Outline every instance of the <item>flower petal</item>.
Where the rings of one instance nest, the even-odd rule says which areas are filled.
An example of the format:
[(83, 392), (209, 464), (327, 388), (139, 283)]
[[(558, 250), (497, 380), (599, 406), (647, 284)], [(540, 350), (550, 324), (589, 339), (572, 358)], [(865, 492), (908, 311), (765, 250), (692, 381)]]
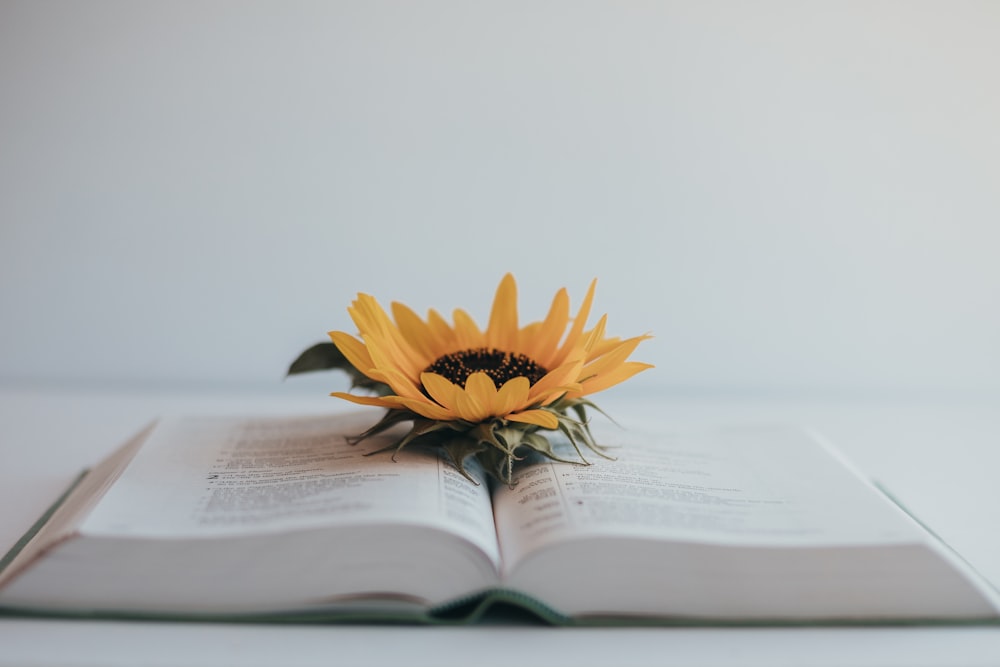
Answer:
[(429, 325), (425, 322), (411, 309), (404, 304), (394, 301), (391, 305), (392, 313), (401, 334), (410, 343), (411, 347), (423, 357), (424, 368), (439, 356), (434, 344), (435, 338)]
[(596, 393), (627, 380), (640, 372), (654, 367), (653, 365), (639, 362), (627, 362), (610, 371), (586, 380), (582, 383), (582, 389), (577, 392), (568, 392), (566, 396), (573, 398)]
[(456, 394), (462, 389), (444, 377), (436, 373), (423, 372), (420, 376), (421, 384), (435, 402), (454, 412), (457, 404)]
[(373, 368), (374, 364), (368, 351), (363, 342), (344, 332), (332, 331), (327, 333), (332, 341), (352, 366), (360, 372), (367, 375), (369, 370)]
[(552, 412), (545, 410), (528, 410), (526, 411), (508, 414), (505, 418), (510, 421), (525, 423), (534, 424), (543, 428), (553, 430), (558, 428), (558, 420)]
[(358, 404), (376, 406), (387, 408), (391, 408), (395, 407), (395, 402), (385, 400), (385, 397), (364, 396), (360, 396), (344, 392), (332, 392), (330, 396), (340, 398)]
[(454, 351), (456, 348), (456, 335), (453, 329), (441, 315), (435, 309), (429, 309), (427, 322), (433, 337), (437, 344), (437, 352), (435, 359), (448, 351)]
[(362, 396), (341, 392), (332, 392), (330, 395), (364, 405), (377, 405), (389, 409), (397, 409), (401, 407), (404, 401), (409, 401), (409, 399), (393, 395), (381, 396)]
[(478, 327), (472, 317), (462, 309), (455, 309), (453, 313), (454, 323), (455, 321), (456, 346), (458, 350), (470, 349), (484, 346), (484, 338)]
[(512, 274), (508, 273), (504, 276), (499, 285), (496, 292), (486, 333), (486, 345), (495, 349), (514, 352), (519, 350), (518, 337), (517, 291), (515, 279)]
[(591, 361), (609, 352), (618, 346), (622, 341), (622, 339), (618, 337), (611, 337), (598, 341), (597, 340), (587, 354), (587, 362)]
[[(405, 374), (413, 378), (426, 366), (420, 354), (416, 352), (375, 299), (367, 294), (359, 294), (354, 308), (349, 309), (377, 366), (398, 368)], [(373, 348), (377, 346), (380, 352), (381, 361)]]
[(607, 315), (605, 314), (600, 319), (594, 329), (585, 335), (584, 336), (585, 341), (584, 348), (588, 353), (588, 357), (592, 352), (592, 351), (604, 338), (607, 320)]
[[(364, 341), (367, 349), (372, 359), (375, 369), (380, 370), (392, 370), (405, 373), (410, 370), (409, 365), (400, 362), (399, 358), (392, 353), (393, 346), (387, 338), (379, 335), (378, 333), (373, 332), (361, 335)], [(417, 376), (415, 373), (413, 377)]]
[(582, 367), (582, 361), (576, 360), (567, 363), (548, 373), (530, 388), (528, 399), (529, 404), (546, 402), (565, 392), (564, 386), (573, 385), (580, 378), (579, 374)]
[(562, 345), (558, 352), (554, 355), (551, 364), (554, 366), (564, 363), (572, 350), (576, 347), (586, 324), (590, 311), (596, 287), (596, 278), (591, 283), (580, 309), (577, 315), (574, 319), (573, 324)]
[[(530, 346), (524, 345), (524, 352), (544, 368), (550, 368), (558, 365), (555, 361), (555, 354), (558, 350), (559, 343), (566, 329), (569, 319), (569, 298), (567, 288), (561, 288), (555, 296), (545, 319), (542, 323), (538, 331), (534, 333), (533, 340)], [(522, 341), (531, 340), (522, 336)]]
[(475, 397), (461, 389), (456, 395), (456, 405), (457, 411), (461, 419), (474, 423), (480, 422), (490, 416), (485, 407), (478, 402)]
[(474, 399), (477, 404), (481, 406), (488, 416), (499, 416), (496, 404), (498, 403), (496, 386), (490, 376), (483, 372), (476, 372), (469, 375), (465, 384), (465, 392)]
[(643, 340), (650, 338), (647, 334), (628, 339), (619, 343), (616, 347), (599, 358), (587, 364), (583, 369), (581, 373), (581, 377), (589, 377), (607, 372), (622, 364)]
[(373, 369), (370, 376), (377, 381), (382, 382), (388, 385), (392, 388), (396, 395), (421, 400), (427, 400), (416, 383), (409, 378), (405, 376), (397, 370), (390, 368)]
[(530, 386), (529, 378), (521, 376), (512, 379), (506, 382), (500, 389), (498, 393), (496, 411), (498, 415), (503, 415), (521, 409), (528, 407), (528, 397)]
[(457, 419), (458, 415), (452, 411), (426, 400), (422, 401), (418, 401), (413, 399), (401, 398), (398, 402), (408, 409), (429, 419), (443, 421), (453, 421)]

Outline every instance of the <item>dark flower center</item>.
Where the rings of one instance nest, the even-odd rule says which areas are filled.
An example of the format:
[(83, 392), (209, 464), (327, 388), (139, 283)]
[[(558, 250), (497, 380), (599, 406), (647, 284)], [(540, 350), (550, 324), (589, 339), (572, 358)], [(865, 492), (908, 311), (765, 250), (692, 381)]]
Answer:
[(424, 370), (438, 374), (463, 387), (471, 373), (484, 372), (490, 377), (498, 388), (509, 380), (518, 377), (527, 377), (532, 386), (549, 372), (524, 354), (516, 354), (488, 348), (476, 348), (453, 353), (440, 357)]

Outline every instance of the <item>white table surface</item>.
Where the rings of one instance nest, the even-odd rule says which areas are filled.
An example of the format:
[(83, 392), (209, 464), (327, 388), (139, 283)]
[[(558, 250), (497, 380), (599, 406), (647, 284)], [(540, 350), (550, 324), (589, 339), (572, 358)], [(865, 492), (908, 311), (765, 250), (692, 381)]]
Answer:
[[(618, 665), (1000, 665), (1000, 627), (583, 629), (512, 626), (445, 628), (374, 626), (281, 626), (54, 620), (0, 618), (0, 665), (411, 665)], [(833, 397), (721, 395), (689, 395), (657, 391), (641, 396), (627, 388), (613, 390), (599, 402), (626, 426), (641, 415), (656, 415), (665, 427), (740, 422), (790, 422), (811, 425), (827, 435), (864, 471), (882, 483), (994, 584), (1000, 584), (1000, 396)], [(303, 394), (302, 385), (287, 384), (267, 393), (61, 390), (0, 386), (0, 551), (6, 551), (78, 473), (157, 415), (181, 413), (276, 414), (341, 410), (347, 407), (321, 394)]]

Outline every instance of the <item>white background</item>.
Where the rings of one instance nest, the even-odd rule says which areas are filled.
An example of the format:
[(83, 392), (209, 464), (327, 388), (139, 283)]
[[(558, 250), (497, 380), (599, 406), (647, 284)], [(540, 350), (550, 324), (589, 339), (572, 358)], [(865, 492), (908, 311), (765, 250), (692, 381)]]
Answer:
[[(592, 276), (600, 278), (596, 313), (609, 312), (611, 334), (655, 333), (634, 357), (659, 366), (635, 381), (683, 390), (882, 392), (996, 389), (1000, 383), (1000, 222), (1000, 2), (210, 2), (0, 2), (0, 379), (9, 383), (272, 387), (296, 353), (333, 329), (353, 330), (344, 310), (358, 290), (423, 309), (466, 307), (482, 321), (500, 275), (509, 270), (519, 278), (524, 319), (539, 319), (557, 287), (568, 286), (577, 304)], [(330, 376), (285, 388), (342, 389)]]

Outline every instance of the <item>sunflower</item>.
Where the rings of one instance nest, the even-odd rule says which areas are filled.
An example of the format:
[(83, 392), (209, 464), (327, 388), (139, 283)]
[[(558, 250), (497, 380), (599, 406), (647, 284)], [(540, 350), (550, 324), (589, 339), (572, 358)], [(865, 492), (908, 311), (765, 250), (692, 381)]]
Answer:
[[(627, 360), (648, 334), (624, 339), (605, 336), (606, 314), (590, 329), (586, 329), (597, 281), (592, 282), (575, 317), (570, 316), (570, 298), (565, 288), (558, 291), (544, 320), (519, 325), (516, 281), (507, 273), (497, 288), (487, 328), (481, 329), (467, 312), (456, 308), (451, 325), (434, 309), (424, 319), (402, 303), (391, 303), (391, 317), (372, 296), (360, 293), (348, 311), (361, 337), (338, 331), (328, 332), (336, 352), (326, 344), (304, 352), (290, 372), (337, 366), (347, 368), (355, 378), (354, 385), (377, 392), (375, 397), (333, 391), (332, 396), (360, 404), (387, 408), (386, 416), (359, 440), (403, 421), (414, 422), (410, 431), (394, 448), (398, 449), (416, 440), (442, 445), (462, 473), (466, 456), (477, 455), (491, 472), (509, 483), (519, 448), (524, 447), (558, 459), (542, 432), (563, 431), (583, 459), (578, 442), (600, 454), (587, 426), (586, 407), (596, 407), (585, 397), (615, 385), (648, 368), (649, 364)], [(330, 355), (325, 361), (302, 364), (303, 358), (320, 350)]]

